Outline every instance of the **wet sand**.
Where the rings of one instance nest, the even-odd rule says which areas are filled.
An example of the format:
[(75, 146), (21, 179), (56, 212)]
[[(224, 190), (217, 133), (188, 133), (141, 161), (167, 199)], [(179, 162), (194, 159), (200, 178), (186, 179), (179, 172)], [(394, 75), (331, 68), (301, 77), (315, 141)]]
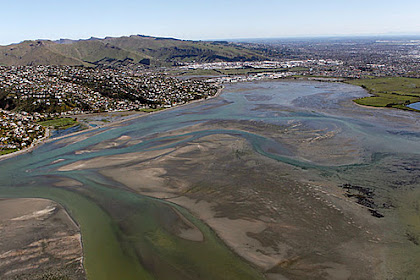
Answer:
[(82, 263), (82, 250), (81, 237), (77, 226), (61, 206), (51, 201), (42, 199), (0, 199), (0, 279), (7, 279), (86, 279)]
[[(59, 168), (63, 171), (98, 168), (101, 174), (128, 187), (141, 194), (167, 200), (184, 207), (211, 227), (228, 246), (243, 258), (257, 266), (272, 279), (283, 277), (298, 279), (309, 277), (318, 277), (336, 279), (346, 279), (350, 275), (355, 278), (382, 279), (381, 263), (386, 260), (378, 258), (383, 249), (383, 225), (365, 209), (344, 196), (333, 183), (327, 181), (315, 173), (302, 179), (301, 170), (256, 154), (245, 140), (234, 136), (218, 134), (204, 137), (172, 149), (104, 157), (76, 163)], [(169, 134), (173, 136), (207, 128), (204, 124)], [(244, 127), (245, 123), (234, 123), (220, 125), (232, 128)], [(352, 154), (350, 162), (361, 161), (358, 154)], [(313, 137), (313, 131), (308, 131), (303, 138)], [(317, 141), (328, 141), (328, 136)], [(215, 124), (211, 124), (211, 128), (215, 129)]]
[[(178, 261), (186, 256), (183, 248), (198, 248), (207, 242), (205, 228), (194, 222), (188, 212), (208, 225), (232, 251), (265, 274), (268, 279), (404, 279), (417, 274), (419, 236), (417, 200), (420, 194), (416, 189), (420, 175), (418, 152), (418, 119), (407, 112), (372, 110), (354, 105), (350, 99), (366, 95), (363, 90), (348, 85), (305, 82), (272, 82), (233, 86), (223, 97), (183, 110), (173, 110), (152, 115), (148, 123), (133, 120), (108, 128), (54, 141), (32, 157), (45, 156), (46, 162), (23, 165), (29, 180), (43, 180), (51, 186), (80, 194), (106, 211), (124, 235), (118, 236), (123, 248), (138, 246), (137, 255), (143, 257), (139, 263), (162, 279), (171, 275), (182, 275), (172, 268), (172, 263), (191, 271), (190, 278), (201, 278), (188, 268), (202, 253), (182, 264)], [(161, 226), (138, 236), (144, 226), (140, 221), (147, 227), (152, 220)], [(134, 193), (154, 198), (146, 208)], [(143, 217), (146, 210), (149, 216)]]

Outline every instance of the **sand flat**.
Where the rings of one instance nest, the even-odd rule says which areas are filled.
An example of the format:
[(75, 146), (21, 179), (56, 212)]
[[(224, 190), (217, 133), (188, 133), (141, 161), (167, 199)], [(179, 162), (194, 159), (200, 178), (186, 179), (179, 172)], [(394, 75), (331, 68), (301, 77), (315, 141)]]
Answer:
[(78, 161), (58, 168), (58, 171), (69, 171), (78, 170), (99, 168), (103, 168), (125, 164), (138, 161), (145, 160), (157, 157), (170, 152), (175, 149), (165, 149), (163, 150), (151, 151), (131, 153), (114, 155), (108, 156), (98, 157), (91, 159), (82, 161)]
[(0, 279), (43, 279), (49, 275), (53, 277), (70, 279), (74, 280), (85, 279), (85, 275), (82, 263), (82, 251), (81, 236), (78, 228), (59, 204), (45, 199), (0, 199)]
[[(272, 279), (289, 274), (292, 279), (312, 275), (329, 275), (331, 279), (347, 275), (370, 274), (367, 270), (361, 269), (363, 263), (373, 263), (377, 261), (369, 255), (381, 247), (368, 241), (378, 237), (376, 220), (353, 202), (337, 192), (335, 194), (307, 182), (302, 182), (300, 170), (264, 157), (254, 152), (245, 139), (230, 135), (216, 134), (201, 138), (179, 146), (172, 152), (150, 160), (133, 164), (129, 163), (124, 167), (116, 170), (105, 169), (100, 172), (142, 194), (165, 199), (184, 207), (211, 227), (224, 242), (239, 255), (268, 273)], [(368, 246), (372, 247), (367, 251), (363, 251), (360, 261), (354, 261), (354, 255), (349, 248), (362, 248)], [(310, 180), (329, 187), (332, 183), (314, 175)], [(311, 142), (328, 141), (332, 135), (327, 133), (324, 140), (319, 133)], [(347, 239), (354, 235), (358, 235), (358, 243), (351, 246)], [(317, 257), (313, 251), (321, 253), (322, 257)], [(351, 259), (351, 265), (341, 265)], [(369, 228), (370, 235), (365, 233), (365, 228)], [(295, 270), (301, 273), (294, 276)], [(346, 209), (345, 217), (342, 209)]]

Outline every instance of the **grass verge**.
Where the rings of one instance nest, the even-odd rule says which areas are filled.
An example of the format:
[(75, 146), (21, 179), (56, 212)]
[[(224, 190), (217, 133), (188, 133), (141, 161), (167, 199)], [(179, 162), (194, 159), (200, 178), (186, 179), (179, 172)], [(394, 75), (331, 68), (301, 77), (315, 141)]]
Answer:
[(12, 153), (17, 151), (19, 149), (6, 149), (4, 150), (0, 150), (0, 155), (4, 155)]
[(76, 125), (79, 124), (76, 119), (70, 118), (59, 118), (55, 119), (49, 120), (39, 122), (39, 124), (45, 127), (51, 127), (55, 129), (66, 129)]
[(140, 112), (143, 112), (148, 113), (160, 111), (164, 109), (166, 109), (161, 107), (159, 108), (148, 108), (140, 109)]

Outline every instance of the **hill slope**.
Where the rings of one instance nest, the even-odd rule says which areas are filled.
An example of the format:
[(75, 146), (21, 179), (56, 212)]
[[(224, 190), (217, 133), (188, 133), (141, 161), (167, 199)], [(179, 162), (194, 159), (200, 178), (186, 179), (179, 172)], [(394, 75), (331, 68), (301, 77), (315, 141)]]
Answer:
[(86, 40), (60, 40), (56, 42), (50, 41), (27, 41), (17, 44), (6, 46), (0, 46), (0, 65), (40, 65), (99, 66), (137, 65), (142, 64), (158, 66), (161, 65), (168, 65), (181, 62), (190, 62), (194, 61), (201, 62), (258, 60), (265, 59), (263, 55), (254, 51), (226, 42), (213, 42), (187, 41), (168, 38), (160, 38), (137, 35), (114, 38), (109, 37), (102, 39), (93, 38)]
[(254, 60), (263, 59), (263, 55), (236, 45), (225, 42), (213, 42), (191, 41), (187, 41), (168, 38), (160, 38), (137, 35), (127, 37), (111, 38), (105, 38), (104, 41), (115, 46), (138, 53), (142, 53), (153, 57), (161, 61), (172, 62), (178, 61), (182, 62), (191, 61), (209, 62), (216, 61), (233, 61)]
[(24, 41), (23, 43), (6, 46), (0, 46), (0, 65), (38, 65), (42, 64), (47, 65), (67, 65), (71, 66), (82, 65), (86, 65), (88, 64), (74, 57), (64, 55), (60, 53), (56, 52), (50, 48), (50, 45), (54, 45), (55, 43), (48, 41)]

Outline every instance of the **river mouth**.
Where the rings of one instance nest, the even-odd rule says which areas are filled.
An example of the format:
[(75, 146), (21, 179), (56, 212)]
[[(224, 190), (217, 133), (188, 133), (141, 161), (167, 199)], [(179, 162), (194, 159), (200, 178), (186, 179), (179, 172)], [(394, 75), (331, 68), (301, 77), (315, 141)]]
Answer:
[[(385, 275), (407, 278), (420, 272), (415, 266), (420, 234), (416, 204), (419, 197), (420, 130), (416, 113), (364, 108), (354, 105), (351, 100), (368, 94), (360, 88), (339, 83), (289, 82), (246, 83), (227, 86), (222, 95), (212, 100), (128, 121), (116, 127), (102, 128), (47, 143), (32, 152), (1, 163), (0, 197), (40, 197), (52, 199), (64, 206), (80, 225), (84, 242), (85, 268), (89, 279), (135, 279), (140, 277), (156, 279), (252, 279), (283, 276), (294, 279), (315, 276), (322, 278), (365, 277), (381, 279)], [(402, 270), (398, 267), (407, 262), (413, 265)]]

